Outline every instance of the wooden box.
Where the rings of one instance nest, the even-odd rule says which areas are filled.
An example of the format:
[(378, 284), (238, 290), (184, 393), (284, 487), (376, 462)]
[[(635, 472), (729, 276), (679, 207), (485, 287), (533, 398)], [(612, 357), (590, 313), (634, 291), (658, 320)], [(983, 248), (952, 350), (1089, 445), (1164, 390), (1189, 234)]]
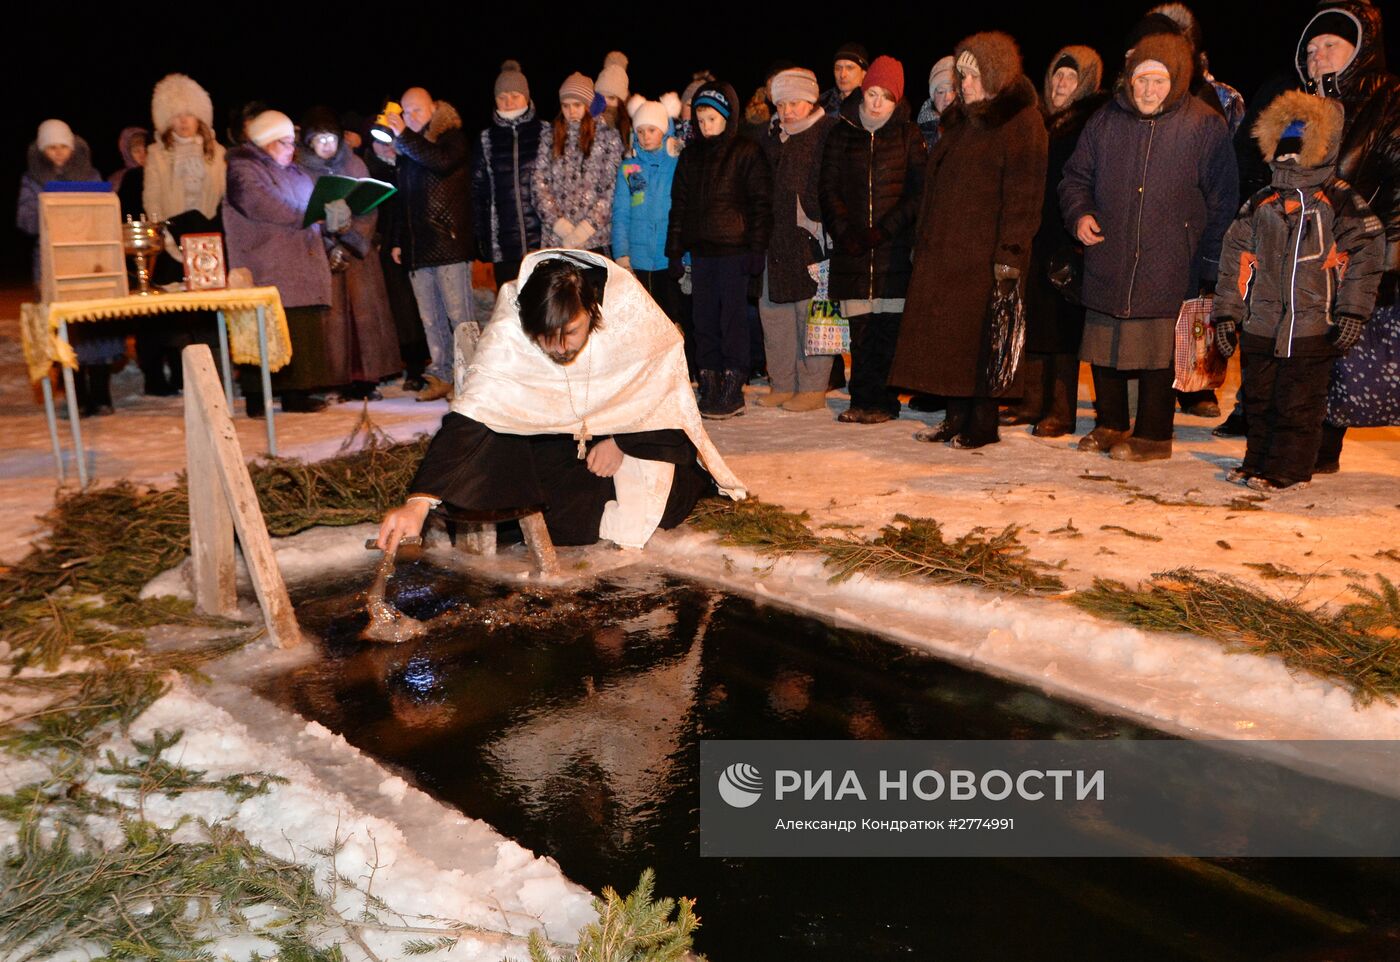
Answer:
[(40, 198), (41, 300), (52, 302), (126, 296), (129, 291), (119, 203), (116, 194), (99, 192), (42, 192)]

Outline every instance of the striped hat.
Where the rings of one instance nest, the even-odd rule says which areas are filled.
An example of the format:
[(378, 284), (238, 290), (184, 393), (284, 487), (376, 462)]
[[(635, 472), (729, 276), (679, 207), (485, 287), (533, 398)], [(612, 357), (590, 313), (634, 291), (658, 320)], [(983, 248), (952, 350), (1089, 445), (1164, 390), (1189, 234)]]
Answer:
[(695, 94), (692, 101), (693, 110), (702, 107), (709, 107), (717, 111), (726, 121), (730, 119), (734, 111), (734, 106), (730, 101), (729, 96), (715, 83), (705, 83)]
[(570, 100), (589, 105), (594, 99), (594, 83), (590, 78), (579, 72), (574, 72), (568, 76), (559, 89), (559, 98), (562, 103)]

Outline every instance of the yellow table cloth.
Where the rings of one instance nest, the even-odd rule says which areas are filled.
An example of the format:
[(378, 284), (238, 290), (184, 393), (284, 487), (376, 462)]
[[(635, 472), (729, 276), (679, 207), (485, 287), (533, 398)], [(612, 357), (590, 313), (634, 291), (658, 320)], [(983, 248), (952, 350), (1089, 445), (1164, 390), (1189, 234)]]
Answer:
[(276, 287), (251, 288), (182, 292), (155, 295), (68, 301), (46, 304), (22, 304), (21, 309), (21, 333), (25, 359), (31, 381), (38, 382), (47, 376), (51, 365), (56, 362), (75, 370), (78, 365), (73, 349), (57, 335), (60, 321), (70, 324), (189, 310), (222, 310), (228, 327), (229, 352), (233, 362), (240, 364), (260, 364), (257, 328), (257, 307), (264, 307), (267, 335), (267, 366), (270, 371), (277, 371), (291, 361), (292, 351), (285, 313)]

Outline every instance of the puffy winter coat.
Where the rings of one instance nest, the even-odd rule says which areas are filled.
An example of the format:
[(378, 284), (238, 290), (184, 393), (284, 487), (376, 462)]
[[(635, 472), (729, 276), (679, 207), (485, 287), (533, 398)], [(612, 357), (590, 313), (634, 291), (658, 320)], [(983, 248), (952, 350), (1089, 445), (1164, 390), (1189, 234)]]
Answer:
[(399, 190), (403, 194), (405, 215), (394, 245), (402, 248), (402, 261), (412, 269), (444, 265), (474, 259), (475, 249), (472, 227), (470, 178), (470, 146), (459, 115), (452, 105), (437, 100), (433, 115), (426, 129), (420, 133), (406, 129), (395, 139)]
[(532, 174), (535, 205), (542, 223), (544, 247), (565, 247), (566, 237), (556, 231), (555, 225), (562, 217), (576, 229), (586, 222), (593, 232), (575, 245), (588, 249), (602, 248), (610, 244), (613, 192), (623, 149), (620, 137), (616, 129), (596, 121), (590, 152), (585, 156), (579, 146), (581, 124), (567, 125), (562, 153), (556, 156), (552, 148), (540, 151)]
[(613, 198), (611, 238), (613, 260), (628, 257), (633, 270), (664, 271), (670, 264), (665, 252), (671, 202), (672, 186), (683, 144), (674, 135), (674, 124), (669, 124), (662, 146), (653, 151), (643, 151), (634, 131), (632, 138), (632, 150), (619, 167)]
[(529, 252), (541, 248), (541, 221), (535, 205), (532, 182), (536, 160), (550, 149), (552, 135), (548, 123), (537, 120), (533, 103), (521, 116), (507, 120), (498, 113), (493, 115), (493, 125), (480, 133), (480, 148), (475, 156), (472, 175), (476, 239), (480, 249), (495, 262), (520, 260)]
[(1086, 248), (1082, 298), (1087, 308), (1118, 318), (1176, 317), (1183, 301), (1216, 280), (1221, 240), (1238, 206), (1238, 178), (1234, 152), (1224, 118), (1196, 97), (1187, 95), (1185, 80), (1174, 72), (1171, 92), (1161, 112), (1145, 117), (1137, 109), (1127, 88), (1120, 87), (1113, 99), (1089, 120), (1066, 167), (1058, 190), (1065, 227), (1073, 233), (1082, 215), (1093, 214), (1105, 240)]
[(1263, 112), (1255, 129), (1260, 152), (1272, 158), (1284, 129), (1297, 118), (1306, 121), (1298, 160), (1273, 161), (1273, 185), (1249, 199), (1225, 236), (1213, 316), (1242, 322), (1244, 332), (1274, 339), (1274, 356), (1291, 357), (1298, 339), (1313, 338), (1319, 346), (1337, 314), (1365, 320), (1373, 310), (1382, 269), (1385, 242), (1381, 224), (1358, 193), (1333, 174), (1342, 130), (1341, 109), (1332, 102), (1295, 91), (1284, 95)]
[[(738, 135), (741, 118), (737, 108), (719, 136), (699, 138), (682, 152), (673, 182), (666, 254), (669, 259), (678, 259), (688, 252), (693, 256), (712, 257), (765, 252), (772, 232), (771, 174), (758, 143)], [(729, 103), (738, 104), (732, 87), (721, 82), (713, 86), (727, 97)]]
[(777, 130), (771, 131), (761, 142), (773, 173), (774, 226), (768, 249), (768, 296), (773, 303), (791, 303), (811, 298), (817, 288), (807, 268), (825, 257), (819, 187), (825, 141), (836, 120), (814, 108), (819, 117), (810, 127), (783, 140)]
[(1339, 11), (1357, 23), (1359, 41), (1353, 60), (1339, 73), (1326, 75), (1320, 83), (1310, 80), (1306, 67), (1306, 43), (1300, 39), (1296, 56), (1297, 71), (1307, 90), (1342, 100), (1346, 113), (1336, 173), (1358, 191), (1384, 226), (1387, 242), (1382, 300), (1391, 303), (1400, 274), (1400, 78), (1387, 70), (1380, 9), (1365, 0), (1336, 0), (1320, 3), (1316, 16)]
[(276, 286), (285, 307), (331, 305), (331, 276), (319, 226), (302, 227), (302, 222), (313, 187), (313, 179), (298, 166), (280, 167), (263, 149), (247, 144), (228, 150), (227, 185), (223, 216), (229, 267), (248, 267), (256, 284)]
[[(830, 292), (833, 299), (896, 299), (905, 297), (910, 277), (914, 227), (924, 187), (927, 153), (921, 131), (909, 120), (909, 109), (902, 100), (889, 118), (873, 135), (863, 127), (859, 114), (861, 98), (848, 99), (826, 139), (819, 189), (823, 223), (835, 246), (830, 265)], [(855, 255), (842, 251), (842, 238), (865, 234), (872, 226), (882, 230), (885, 238), (876, 246)]]

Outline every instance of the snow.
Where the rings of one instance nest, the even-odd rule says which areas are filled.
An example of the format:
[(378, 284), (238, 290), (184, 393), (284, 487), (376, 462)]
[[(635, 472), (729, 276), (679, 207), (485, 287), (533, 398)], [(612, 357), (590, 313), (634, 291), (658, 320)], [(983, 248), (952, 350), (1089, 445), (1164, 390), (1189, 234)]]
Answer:
[[(1400, 429), (1352, 431), (1340, 473), (1243, 510), (1231, 500), (1252, 494), (1222, 480), (1243, 453), (1242, 440), (1212, 438), (1204, 420), (1180, 416), (1173, 460), (1133, 466), (1078, 452), (1073, 439), (1033, 439), (1024, 428), (1003, 430), (1004, 442), (972, 453), (912, 441), (911, 434), (936, 414), (869, 426), (833, 423), (845, 397), (834, 395), (825, 411), (797, 414), (751, 405), (744, 417), (708, 425), (728, 463), (758, 497), (810, 514), (813, 529), (844, 524), (867, 536), (898, 514), (936, 518), (952, 538), (976, 527), (1018, 525), (1031, 556), (1054, 565), (1071, 589), (1105, 576), (1133, 583), (1181, 565), (1213, 570), (1310, 603), (1347, 601), (1347, 583), (1376, 573), (1400, 579), (1399, 526)], [(1311, 676), (1291, 675), (1278, 660), (1227, 653), (1216, 643), (1183, 635), (1152, 634), (1090, 617), (1057, 600), (1012, 598), (973, 590), (858, 577), (834, 586), (815, 557), (765, 558), (686, 530), (658, 534), (644, 556), (600, 547), (560, 551), (566, 577), (591, 577), (633, 564), (653, 564), (893, 638), (948, 659), (1182, 734), (1226, 738), (1400, 738), (1400, 709), (1384, 704), (1358, 709), (1345, 689)], [(157, 728), (185, 730), (171, 758), (211, 774), (264, 769), (292, 780), (240, 806), (211, 792), (147, 801), (147, 816), (172, 823), (179, 813), (227, 819), (270, 852), (316, 861), (307, 851), (346, 838), (336, 866), (354, 877), (376, 863), (374, 890), (405, 914), (430, 914), (522, 933), (538, 918), (560, 939), (592, 918), (588, 893), (564, 877), (558, 866), (428, 797), (329, 730), (270, 705), (249, 690), (249, 673), (281, 670), (315, 655), (309, 648), (280, 652), (264, 640), (214, 667), (209, 686), (179, 685), (138, 720), (131, 735), (145, 738)], [(0, 321), (0, 541), (0, 558), (18, 559), (43, 529), (41, 517), (54, 503), (53, 470), (42, 412), (22, 375), (15, 321)], [(185, 465), (181, 400), (135, 397), (139, 376), (133, 366), (113, 379), (119, 414), (82, 423), (96, 480), (168, 485)], [(371, 556), (362, 546), (374, 525), (315, 529), (274, 544), (289, 582), (363, 566)], [(276, 419), (282, 454), (306, 458), (333, 456), (361, 413), (356, 404)], [(377, 426), (398, 440), (435, 429), (447, 405), (419, 404), (391, 385), (368, 409)], [(508, 551), (494, 559), (453, 560), (467, 568), (527, 577), (523, 552)], [(460, 942), (455, 959), (523, 957), (518, 949), (481, 939)], [(239, 417), (234, 426), (250, 458), (265, 450), (264, 424)], [(1306, 584), (1265, 580), (1248, 563), (1270, 562), (1312, 575)], [(28, 762), (0, 767), (0, 792), (31, 781), (39, 774)], [(147, 594), (189, 594), (178, 568), (148, 585)], [(268, 946), (248, 939), (222, 942), (214, 951), (236, 957)], [(1088, 385), (1081, 388), (1080, 428), (1089, 427)], [(12, 839), (12, 826), (0, 822), (0, 846)], [(394, 956), (394, 946), (373, 941), (372, 947)], [(1135, 539), (1120, 528), (1162, 539)]]

